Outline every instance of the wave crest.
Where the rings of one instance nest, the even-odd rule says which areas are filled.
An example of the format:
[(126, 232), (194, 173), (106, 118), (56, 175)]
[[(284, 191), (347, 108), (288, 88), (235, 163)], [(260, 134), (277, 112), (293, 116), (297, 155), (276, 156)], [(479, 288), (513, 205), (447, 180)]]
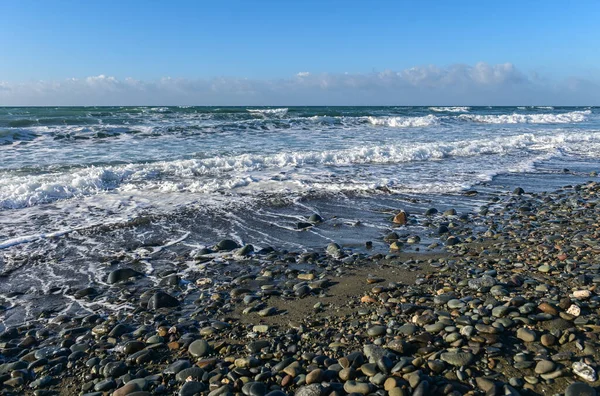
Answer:
[(201, 159), (178, 160), (144, 164), (134, 164), (72, 169), (59, 174), (53, 173), (23, 176), (12, 176), (0, 178), (0, 209), (19, 208), (118, 189), (122, 192), (137, 191), (200, 192), (206, 194), (221, 192), (232, 192), (239, 188), (260, 183), (269, 191), (285, 189), (286, 182), (280, 179), (280, 170), (287, 170), (286, 177), (313, 180), (323, 166), (337, 167), (404, 163), (420, 161), (435, 161), (453, 157), (474, 157), (488, 155), (509, 155), (525, 152), (549, 153), (559, 149), (576, 152), (596, 151), (600, 145), (600, 133), (580, 134), (561, 133), (554, 135), (541, 135), (527, 134), (489, 139), (465, 140), (447, 142), (409, 143), (393, 144), (322, 151), (286, 152), (274, 154), (249, 154)]
[(436, 112), (450, 112), (454, 113), (459, 112), (468, 112), (470, 109), (470, 107), (464, 106), (453, 106), (451, 107), (429, 107), (429, 110)]
[(247, 109), (247, 111), (253, 114), (258, 115), (267, 116), (265, 115), (276, 116), (281, 116), (279, 117), (286, 115), (288, 111), (288, 108), (274, 108), (272, 109)]
[(439, 122), (439, 118), (433, 115), (427, 115), (429, 116), (417, 117), (387, 116), (381, 117), (375, 117), (371, 116), (367, 117), (368, 122), (373, 125), (382, 126), (395, 127), (399, 128), (416, 127), (423, 127), (437, 124)]
[(493, 115), (486, 115), (464, 114), (457, 116), (458, 119), (466, 121), (489, 124), (518, 124), (522, 123), (539, 124), (556, 124), (580, 122), (585, 121), (587, 115), (591, 114), (591, 110), (585, 110), (583, 111), (576, 111), (559, 114), (519, 114), (515, 113), (511, 114)]

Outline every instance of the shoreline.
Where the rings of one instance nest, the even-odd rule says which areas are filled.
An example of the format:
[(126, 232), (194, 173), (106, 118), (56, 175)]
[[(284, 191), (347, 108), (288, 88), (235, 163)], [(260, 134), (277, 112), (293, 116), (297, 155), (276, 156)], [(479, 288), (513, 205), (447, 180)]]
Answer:
[[(7, 330), (0, 334), (3, 363), (0, 368), (4, 394), (136, 394), (224, 395), (240, 393), (253, 396), (295, 394), (299, 396), (321, 396), (346, 393), (403, 395), (456, 394), (564, 394), (572, 383), (587, 382), (592, 388), (600, 385), (596, 372), (600, 358), (598, 334), (600, 330), (600, 299), (596, 291), (600, 232), (597, 205), (600, 184), (590, 183), (551, 193), (511, 194), (468, 221), (440, 213), (418, 219), (439, 227), (443, 222), (457, 241), (438, 252), (404, 252), (367, 256), (330, 245), (326, 252), (298, 253), (237, 251), (246, 255), (219, 256), (208, 253), (197, 256), (193, 267), (151, 275), (159, 280), (157, 288), (139, 271), (143, 263), (110, 273), (107, 279), (108, 289), (101, 291), (93, 287), (73, 291), (73, 298), (97, 313), (75, 317), (54, 317)], [(411, 225), (398, 228), (399, 239), (409, 239)], [(137, 308), (131, 311), (109, 309), (124, 304)]]

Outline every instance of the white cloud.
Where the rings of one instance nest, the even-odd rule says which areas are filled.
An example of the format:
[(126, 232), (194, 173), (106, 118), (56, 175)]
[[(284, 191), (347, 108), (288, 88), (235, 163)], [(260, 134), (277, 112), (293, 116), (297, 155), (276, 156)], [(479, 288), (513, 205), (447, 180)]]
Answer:
[(561, 81), (553, 81), (535, 73), (526, 74), (510, 63), (492, 65), (483, 62), (473, 65), (456, 64), (446, 67), (420, 66), (398, 71), (388, 70), (370, 73), (329, 73), (315, 74), (301, 71), (289, 79), (251, 79), (232, 77), (219, 77), (208, 79), (186, 79), (166, 77), (155, 81), (146, 81), (130, 78), (120, 79), (102, 74), (81, 79), (73, 78), (60, 81), (41, 81), (16, 83), (0, 81), (0, 105), (236, 105), (427, 105), (431, 104), (466, 105), (538, 104), (593, 105), (600, 104), (600, 91), (598, 82), (574, 77)]

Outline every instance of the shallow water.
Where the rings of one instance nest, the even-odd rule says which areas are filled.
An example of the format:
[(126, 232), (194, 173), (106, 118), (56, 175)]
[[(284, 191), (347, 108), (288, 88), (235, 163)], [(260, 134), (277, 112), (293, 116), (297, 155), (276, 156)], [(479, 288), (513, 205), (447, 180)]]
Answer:
[[(143, 257), (142, 270), (151, 274), (166, 268), (179, 269), (198, 250), (227, 237), (259, 247), (271, 246), (296, 251), (321, 249), (331, 240), (360, 251), (368, 239), (374, 241), (374, 251), (387, 251), (381, 237), (389, 231), (389, 216), (401, 208), (418, 215), (431, 206), (443, 210), (454, 207), (459, 213), (474, 213), (494, 195), (503, 194), (520, 185), (528, 191), (546, 191), (596, 178), (589, 173), (597, 170), (600, 153), (600, 112), (599, 108), (497, 107), (374, 107), (218, 108), (198, 107), (90, 107), (82, 108), (0, 108), (0, 272), (5, 275), (0, 285), (8, 309), (3, 319), (14, 322), (36, 314), (40, 305), (76, 311), (81, 308), (67, 296), (66, 289), (102, 283), (108, 269)], [(298, 231), (296, 224), (317, 212), (327, 221), (309, 230)], [(423, 247), (431, 242), (425, 229), (414, 227), (409, 232), (423, 235)], [(481, 194), (468, 198), (462, 192), (467, 189), (477, 189)]]

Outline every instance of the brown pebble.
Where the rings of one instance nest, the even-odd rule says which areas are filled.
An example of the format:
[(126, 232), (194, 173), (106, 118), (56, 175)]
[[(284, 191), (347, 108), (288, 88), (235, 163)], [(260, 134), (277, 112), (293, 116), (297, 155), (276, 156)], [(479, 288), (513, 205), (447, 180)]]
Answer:
[(293, 382), (293, 377), (289, 375), (287, 375), (282, 379), (281, 384), (282, 387), (286, 387), (292, 384)]
[(403, 225), (407, 224), (407, 216), (406, 212), (402, 211), (401, 210), (393, 219), (393, 223), (401, 225)]
[(544, 302), (539, 305), (538, 304), (538, 309), (543, 312), (554, 316), (558, 315), (558, 310), (553, 305), (546, 302)]
[(541, 341), (542, 345), (547, 346), (551, 346), (555, 344), (556, 342), (556, 338), (554, 335), (550, 334), (545, 334), (541, 336)]

